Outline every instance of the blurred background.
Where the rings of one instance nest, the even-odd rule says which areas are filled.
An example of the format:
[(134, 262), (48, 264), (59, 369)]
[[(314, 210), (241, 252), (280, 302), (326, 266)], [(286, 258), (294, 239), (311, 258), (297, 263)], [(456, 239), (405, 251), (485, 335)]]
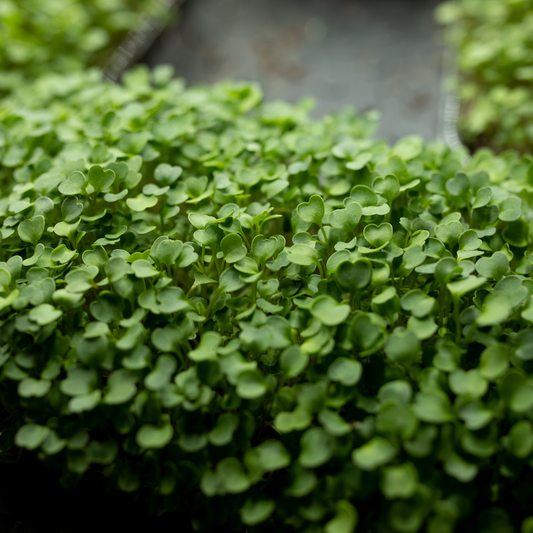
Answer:
[(444, 107), (442, 80), (448, 73), (443, 68), (442, 34), (435, 21), (434, 10), (441, 2), (436, 0), (0, 0), (0, 96), (21, 86), (21, 75), (27, 80), (51, 72), (70, 72), (90, 66), (104, 67), (106, 78), (116, 82), (124, 70), (139, 62), (152, 66), (170, 62), (187, 84), (210, 83), (225, 79), (250, 80), (260, 82), (267, 100), (280, 99), (294, 103), (307, 95), (315, 99), (314, 117), (350, 106), (361, 112), (377, 108), (382, 115), (378, 135), (392, 142), (405, 135), (416, 133), (428, 140), (443, 137), (442, 119)]
[(141, 61), (151, 66), (165, 62), (174, 65), (178, 76), (185, 78), (188, 84), (214, 82), (224, 79), (252, 80), (261, 83), (267, 100), (280, 99), (292, 102), (309, 95), (317, 102), (313, 114), (317, 117), (350, 105), (360, 111), (378, 108), (382, 116), (378, 135), (392, 142), (405, 135), (416, 133), (428, 140), (442, 137), (442, 118), (444, 102), (442, 91), (443, 66), (441, 41), (433, 14), (439, 0), (187, 0), (182, 3), (179, 23), (163, 31)]

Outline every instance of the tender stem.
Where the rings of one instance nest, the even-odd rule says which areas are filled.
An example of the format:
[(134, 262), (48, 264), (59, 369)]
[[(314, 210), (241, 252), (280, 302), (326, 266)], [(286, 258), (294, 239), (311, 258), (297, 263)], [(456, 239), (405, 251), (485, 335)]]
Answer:
[(461, 338), (461, 333), (460, 310), (460, 299), (459, 297), (455, 297), (453, 298), (454, 304), (454, 314), (456, 330), (456, 342), (459, 343)]

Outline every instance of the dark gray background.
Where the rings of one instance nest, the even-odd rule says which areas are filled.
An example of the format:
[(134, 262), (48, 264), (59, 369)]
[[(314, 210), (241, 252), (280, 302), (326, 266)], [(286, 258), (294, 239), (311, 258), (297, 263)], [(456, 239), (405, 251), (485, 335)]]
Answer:
[(223, 79), (252, 80), (260, 82), (268, 100), (281, 99), (294, 102), (304, 96), (311, 96), (316, 100), (315, 117), (351, 105), (362, 111), (379, 108), (382, 116), (379, 134), (392, 142), (404, 135), (418, 133), (428, 140), (442, 137), (441, 115), (443, 110), (442, 79), (442, 50), (438, 28), (433, 19), (433, 12), (439, 0), (187, 0), (181, 26), (165, 31), (143, 60), (151, 66), (161, 63), (171, 63), (176, 67), (177, 75), (186, 79), (189, 84), (215, 82)]

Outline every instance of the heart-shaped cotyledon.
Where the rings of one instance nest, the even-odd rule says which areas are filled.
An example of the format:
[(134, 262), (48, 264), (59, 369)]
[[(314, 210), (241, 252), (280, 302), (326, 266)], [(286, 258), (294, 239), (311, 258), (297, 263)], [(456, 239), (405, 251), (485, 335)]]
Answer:
[(297, 211), (301, 219), (308, 223), (314, 223), (321, 226), (325, 211), (324, 201), (321, 197), (317, 195), (312, 195), (308, 202), (303, 203), (298, 206)]
[(392, 238), (393, 234), (393, 229), (390, 223), (383, 223), (379, 225), (371, 224), (366, 226), (363, 232), (364, 237), (368, 242), (372, 246), (376, 248), (381, 248), (385, 246), (389, 243)]
[(45, 226), (45, 220), (42, 215), (38, 215), (31, 219), (27, 219), (21, 222), (18, 227), (17, 230), (19, 236), (22, 241), (30, 243), (34, 246), (36, 246), (43, 234)]

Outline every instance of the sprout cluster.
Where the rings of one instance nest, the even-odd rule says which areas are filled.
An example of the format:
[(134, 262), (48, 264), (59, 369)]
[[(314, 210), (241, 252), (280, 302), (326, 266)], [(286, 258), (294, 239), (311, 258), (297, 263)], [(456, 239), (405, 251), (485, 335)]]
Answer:
[(2, 0), (0, 10), (0, 94), (7, 93), (33, 81), (39, 75), (51, 72), (73, 72), (93, 65), (105, 66), (113, 52), (126, 37), (129, 31), (136, 31), (141, 28), (141, 21), (154, 17), (163, 21), (162, 0)]
[(533, 56), (533, 0), (449, 0), (440, 4), (435, 12), (437, 20), (445, 26), (446, 40), (452, 44), (457, 58), (458, 75), (455, 81), (457, 93), (461, 101), (461, 110), (458, 124), (461, 136), (470, 147), (489, 146), (497, 151), (511, 148), (530, 154), (533, 147)]
[(512, 153), (498, 156), (482, 150), (463, 165), (464, 153), (411, 136), (392, 146), (372, 138), (376, 117), (345, 112), (314, 121), (307, 117), (309, 104), (264, 103), (255, 84), (221, 84), (187, 89), (162, 66), (151, 73), (142, 67), (127, 74), (122, 87), (102, 82), (98, 72), (46, 76), (0, 102), (0, 448), (7, 456), (20, 448), (31, 450), (47, 465), (61, 470), (64, 486), (74, 486), (89, 468), (100, 472), (106, 486), (145, 496), (154, 513), (176, 510), (200, 532), (223, 527), (236, 531), (370, 532), (532, 532), (533, 399), (532, 160)]

